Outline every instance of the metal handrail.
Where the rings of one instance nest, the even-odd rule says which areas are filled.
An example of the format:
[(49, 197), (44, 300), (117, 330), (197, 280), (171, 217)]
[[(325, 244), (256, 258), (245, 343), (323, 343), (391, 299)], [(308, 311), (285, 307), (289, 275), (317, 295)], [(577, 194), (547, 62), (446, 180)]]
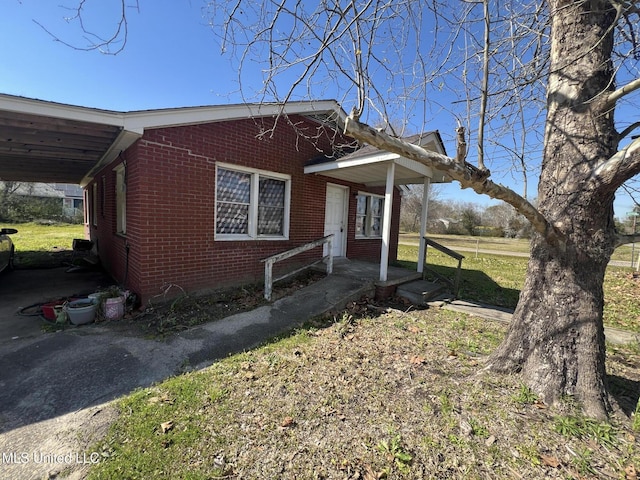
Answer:
[[(423, 239), (425, 240), (424, 261), (424, 271), (428, 270), (441, 280), (446, 282), (452, 286), (454, 297), (457, 298), (459, 289), (462, 261), (465, 257), (461, 254), (446, 247), (425, 236)], [(427, 267), (427, 248), (430, 246), (451, 257), (458, 260), (458, 264), (455, 277), (453, 281), (441, 275), (437, 272)]]
[[(265, 289), (264, 296), (266, 300), (270, 301), (272, 296), (273, 283), (283, 280), (327, 259), (327, 265), (326, 270), (328, 275), (332, 274), (333, 266), (332, 241), (335, 235), (331, 234), (308, 243), (277, 254), (271, 256), (261, 260), (265, 265)], [(328, 246), (328, 255), (315, 262), (295, 270), (273, 280), (273, 265), (277, 262), (290, 258), (298, 254), (325, 244), (325, 242)]]

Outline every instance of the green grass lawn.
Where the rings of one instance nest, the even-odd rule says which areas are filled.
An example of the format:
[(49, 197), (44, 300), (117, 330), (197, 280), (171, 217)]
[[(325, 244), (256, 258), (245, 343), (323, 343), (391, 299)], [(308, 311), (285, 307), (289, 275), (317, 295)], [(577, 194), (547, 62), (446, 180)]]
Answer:
[[(463, 260), (459, 298), (512, 308), (516, 306), (526, 273), (527, 258), (499, 255), (479, 254), (476, 259), (475, 254), (470, 254)], [(640, 279), (635, 277), (629, 268), (608, 267), (604, 284), (605, 302), (604, 321), (607, 326), (640, 332)], [(453, 259), (431, 248), (428, 251), (428, 264), (442, 275), (453, 278), (454, 269), (457, 264)], [(418, 250), (417, 246), (401, 245), (398, 250), (398, 261), (403, 266), (415, 270)]]
[(31, 222), (22, 224), (9, 225), (19, 231), (11, 236), (16, 252), (16, 264), (17, 268), (47, 267), (59, 263), (56, 257), (72, 250), (73, 239), (84, 238), (84, 226), (80, 224), (60, 224), (44, 225)]
[[(575, 402), (567, 401), (564, 410), (549, 409), (514, 375), (478, 374), (484, 357), (501, 341), (505, 325), (438, 309), (411, 311), (377, 309), (362, 317), (347, 312), (327, 323), (317, 319), (311, 325), (253, 350), (225, 358), (202, 370), (183, 374), (130, 394), (116, 402), (118, 417), (106, 437), (87, 449), (100, 455), (100, 462), (92, 466), (86, 478), (95, 480), (128, 479), (361, 479), (414, 480), (423, 479), (549, 479), (634, 478), (625, 474), (640, 468), (639, 424), (634, 417), (616, 416), (610, 425), (583, 418)], [(636, 382), (639, 356), (622, 348), (607, 352), (607, 368), (615, 378), (620, 397), (637, 401)], [(626, 400), (626, 409), (631, 412), (638, 407)], [(368, 301), (358, 307), (368, 309)]]

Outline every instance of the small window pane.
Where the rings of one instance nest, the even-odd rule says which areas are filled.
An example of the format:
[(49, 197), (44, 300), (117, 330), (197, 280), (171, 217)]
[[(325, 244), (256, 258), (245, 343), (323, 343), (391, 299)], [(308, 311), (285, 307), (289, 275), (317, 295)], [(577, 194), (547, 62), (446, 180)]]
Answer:
[(248, 205), (243, 205), (224, 203), (217, 203), (216, 228), (216, 232), (222, 234), (248, 234), (248, 227), (249, 209)]
[(284, 225), (284, 209), (279, 207), (259, 207), (258, 216), (258, 235), (283, 235), (284, 231), (283, 227)]
[(218, 172), (216, 193), (218, 202), (228, 202), (248, 204), (250, 202), (251, 180), (251, 175), (247, 173), (223, 169), (219, 167)]
[(363, 216), (356, 216), (356, 218), (355, 231), (356, 235), (364, 235), (365, 233), (365, 217)]
[(285, 202), (285, 181), (266, 178), (259, 178), (259, 206), (276, 206), (283, 207)]
[(260, 177), (259, 182), (258, 221), (258, 235), (284, 235), (284, 229), (285, 181)]
[(382, 214), (382, 209), (383, 199), (372, 197), (372, 214), (374, 217), (377, 216), (381, 216)]
[(357, 215), (366, 215), (367, 205), (367, 196), (362, 195), (358, 195), (357, 200), (357, 209), (356, 211)]
[(382, 231), (381, 230), (381, 218), (379, 217), (374, 217), (372, 218), (371, 229), (371, 236), (376, 237), (382, 236), (381, 235)]

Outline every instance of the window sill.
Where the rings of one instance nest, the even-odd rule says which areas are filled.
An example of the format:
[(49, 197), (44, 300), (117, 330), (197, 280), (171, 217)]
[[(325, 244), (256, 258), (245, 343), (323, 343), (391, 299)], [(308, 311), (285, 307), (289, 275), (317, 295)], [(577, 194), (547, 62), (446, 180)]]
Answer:
[(251, 242), (264, 241), (288, 241), (289, 239), (288, 237), (280, 236), (261, 236), (257, 237), (245, 236), (235, 235), (237, 236), (215, 236), (213, 241), (220, 241), (224, 242), (233, 241)]

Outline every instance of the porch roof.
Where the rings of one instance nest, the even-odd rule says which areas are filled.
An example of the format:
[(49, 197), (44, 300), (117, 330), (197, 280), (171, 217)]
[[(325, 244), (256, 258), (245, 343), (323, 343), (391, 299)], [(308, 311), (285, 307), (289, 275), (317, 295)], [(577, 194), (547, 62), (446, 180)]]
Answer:
[[(395, 163), (394, 185), (423, 184), (426, 176), (433, 183), (450, 183), (451, 179), (446, 175), (418, 161), (406, 158), (396, 154), (379, 150), (378, 148), (367, 145), (350, 154), (337, 159), (331, 159), (324, 157), (309, 162), (304, 169), (305, 174), (317, 174), (345, 181), (364, 184), (368, 186), (386, 186), (387, 171), (389, 163)], [(443, 154), (447, 154), (438, 131), (433, 131), (405, 138), (407, 142), (419, 145), (426, 149)]]

